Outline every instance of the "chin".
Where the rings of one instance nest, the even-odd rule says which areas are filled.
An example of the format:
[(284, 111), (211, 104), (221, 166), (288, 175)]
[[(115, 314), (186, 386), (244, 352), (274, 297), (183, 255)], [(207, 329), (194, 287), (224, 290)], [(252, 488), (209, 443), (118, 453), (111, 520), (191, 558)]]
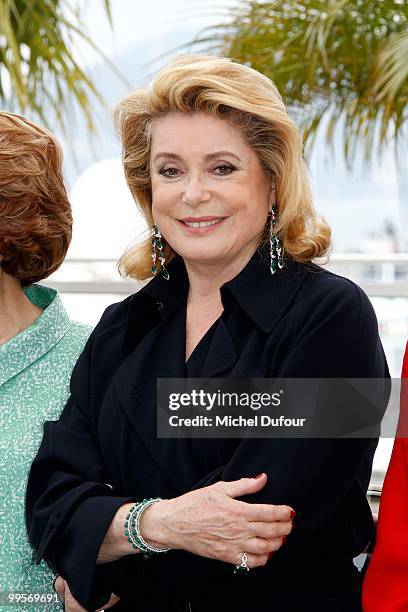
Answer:
[(185, 259), (192, 262), (199, 263), (206, 263), (210, 264), (212, 263), (216, 263), (223, 260), (223, 255), (221, 251), (217, 251), (209, 252), (208, 249), (200, 248), (194, 249), (186, 249), (182, 251), (179, 251), (180, 255)]

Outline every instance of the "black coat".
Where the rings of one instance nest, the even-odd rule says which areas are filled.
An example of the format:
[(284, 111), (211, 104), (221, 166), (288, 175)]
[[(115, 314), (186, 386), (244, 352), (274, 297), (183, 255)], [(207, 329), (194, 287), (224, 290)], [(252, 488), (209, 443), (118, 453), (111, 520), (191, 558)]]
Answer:
[[(373, 536), (373, 523), (366, 496), (377, 439), (244, 439), (228, 459), (204, 476), (192, 461), (190, 440), (156, 438), (155, 378), (185, 376), (185, 318), (176, 315), (186, 306), (188, 279), (183, 260), (178, 256), (169, 265), (170, 281), (157, 276), (134, 295), (108, 307), (91, 335), (72, 374), (70, 398), (58, 422), (45, 422), (43, 440), (30, 472), (27, 491), (26, 519), (30, 541), (37, 550), (37, 562), (43, 558), (69, 582), (73, 594), (89, 611), (106, 602), (112, 590), (122, 596), (122, 609), (144, 611), (185, 610), (185, 601), (192, 601), (191, 610), (217, 610), (217, 601), (221, 610), (359, 610), (358, 598), (348, 600), (347, 592), (358, 592), (358, 577), (352, 562)], [(221, 298), (228, 318), (220, 317), (202, 372), (202, 377), (322, 377), (381, 378), (389, 376), (374, 311), (365, 293), (351, 281), (310, 264), (298, 264), (286, 257), (284, 268), (271, 277), (266, 259), (256, 252), (242, 272), (221, 287)], [(244, 501), (291, 505), (297, 512), (293, 533), (266, 566), (251, 570), (248, 576), (233, 575), (233, 565), (174, 550), (147, 560), (134, 554), (109, 564), (95, 564), (98, 552), (116, 510), (124, 503), (145, 497), (171, 498), (218, 480), (233, 480), (262, 472), (269, 474), (266, 487)]]

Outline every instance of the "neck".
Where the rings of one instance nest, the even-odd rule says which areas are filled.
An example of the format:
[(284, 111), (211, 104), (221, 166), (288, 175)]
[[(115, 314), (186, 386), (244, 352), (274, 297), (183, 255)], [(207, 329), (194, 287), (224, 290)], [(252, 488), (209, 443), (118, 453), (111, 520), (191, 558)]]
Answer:
[(0, 345), (5, 343), (23, 331), (32, 324), (40, 315), (42, 311), (39, 307), (32, 303), (26, 296), (19, 280), (9, 275), (0, 269)]
[(189, 279), (189, 284), (188, 305), (195, 304), (200, 305), (200, 309), (212, 305), (216, 308), (222, 306), (220, 288), (225, 283), (237, 276), (250, 260), (255, 251), (255, 247), (251, 243), (246, 250), (242, 250), (238, 255), (230, 259), (225, 258), (221, 261), (213, 262), (198, 262), (184, 259)]

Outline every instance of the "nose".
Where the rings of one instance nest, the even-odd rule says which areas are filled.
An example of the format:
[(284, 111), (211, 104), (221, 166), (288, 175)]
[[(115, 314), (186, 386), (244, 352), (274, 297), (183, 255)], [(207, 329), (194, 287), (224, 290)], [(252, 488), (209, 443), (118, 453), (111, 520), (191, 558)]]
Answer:
[(193, 207), (195, 207), (210, 200), (211, 194), (209, 190), (205, 184), (202, 174), (192, 174), (188, 179), (185, 185), (183, 196), (182, 198), (184, 203), (188, 204)]

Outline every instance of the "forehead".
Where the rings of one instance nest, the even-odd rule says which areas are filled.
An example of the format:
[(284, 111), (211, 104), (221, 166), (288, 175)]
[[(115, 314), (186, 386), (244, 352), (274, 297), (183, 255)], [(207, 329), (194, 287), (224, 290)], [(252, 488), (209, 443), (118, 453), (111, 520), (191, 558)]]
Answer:
[(192, 154), (202, 154), (207, 153), (209, 149), (214, 150), (222, 150), (230, 148), (235, 152), (248, 152), (248, 148), (239, 130), (223, 119), (202, 112), (190, 113), (173, 112), (163, 117), (155, 118), (152, 122), (152, 137), (151, 150), (152, 156), (162, 151), (169, 151), (180, 154), (187, 150)]

